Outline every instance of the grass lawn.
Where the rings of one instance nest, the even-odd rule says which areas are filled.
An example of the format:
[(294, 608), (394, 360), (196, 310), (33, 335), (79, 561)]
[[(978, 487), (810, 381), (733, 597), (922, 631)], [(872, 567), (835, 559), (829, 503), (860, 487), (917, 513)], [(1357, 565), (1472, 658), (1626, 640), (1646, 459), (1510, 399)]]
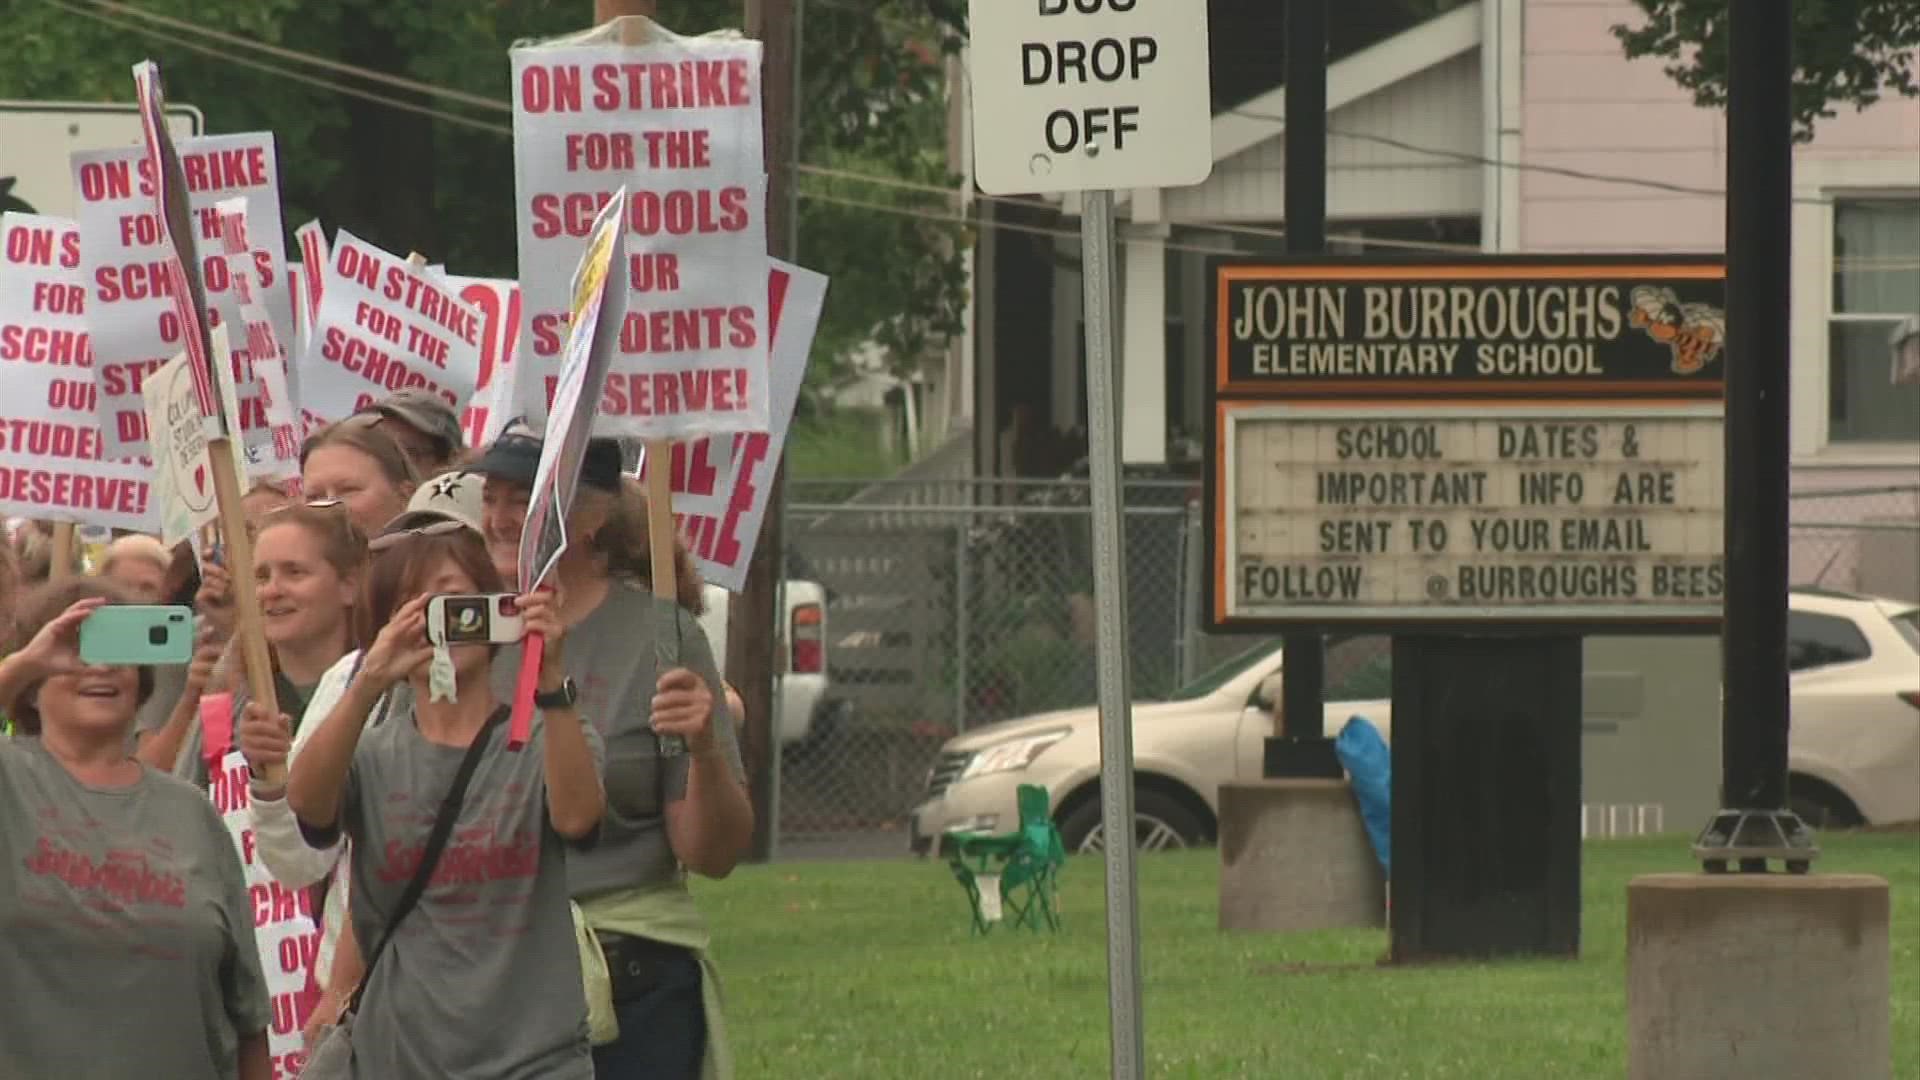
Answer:
[[(1365, 1078), (1598, 1078), (1625, 1075), (1625, 887), (1637, 873), (1692, 870), (1685, 836), (1590, 843), (1585, 847), (1582, 960), (1572, 963), (1533, 961), (1411, 969), (1380, 969), (1385, 932), (1224, 936), (1216, 930), (1218, 853), (1211, 851), (1145, 856), (1140, 861), (1147, 1074), (1154, 1077)], [(1002, 933), (970, 939), (964, 896), (943, 865), (934, 862), (794, 863), (749, 868), (697, 890), (712, 924), (741, 1078), (1089, 1077), (1107, 1075), (1108, 1049), (1103, 880), (1099, 861), (1076, 856), (1061, 883), (1066, 929), (1055, 939)], [(1920, 834), (1823, 835), (1820, 871), (1874, 872), (1892, 884), (1894, 1076), (1920, 1077)]]

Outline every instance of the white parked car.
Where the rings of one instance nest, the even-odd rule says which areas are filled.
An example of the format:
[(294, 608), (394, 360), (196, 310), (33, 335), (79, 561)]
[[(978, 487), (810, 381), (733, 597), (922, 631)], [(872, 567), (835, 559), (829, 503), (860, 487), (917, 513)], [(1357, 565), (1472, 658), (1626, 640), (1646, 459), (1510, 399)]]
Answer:
[[(1136, 835), (1141, 850), (1161, 850), (1211, 842), (1215, 835), (1218, 786), (1224, 781), (1262, 776), (1265, 739), (1274, 732), (1270, 704), (1278, 689), (1281, 653), (1276, 642), (1263, 641), (1160, 701), (1133, 705)], [(1016, 788), (1028, 783), (1047, 787), (1067, 849), (1092, 852), (1102, 846), (1097, 708), (1085, 707), (994, 723), (947, 741), (929, 777), (926, 798), (910, 817), (910, 844), (917, 854), (930, 850), (936, 837), (951, 830), (1010, 830), (1017, 821)], [(1326, 732), (1336, 734), (1351, 715), (1363, 715), (1385, 734), (1390, 730), (1390, 701), (1379, 697), (1328, 701), (1325, 713)], [(1346, 686), (1367, 685), (1385, 693), (1384, 656)], [(1335, 685), (1328, 697), (1351, 696)]]
[[(826, 591), (818, 582), (788, 579), (780, 584), (780, 625), (775, 628), (777, 724), (781, 746), (796, 746), (821, 737), (843, 721), (848, 703), (831, 695), (826, 650)], [(705, 587), (706, 613), (700, 621), (714, 650), (722, 677), (726, 676), (726, 647), (731, 596), (725, 589), (710, 584)]]
[(1791, 675), (1790, 806), (1815, 829), (1920, 821), (1920, 607), (1883, 598), (1817, 590), (1794, 590), (1788, 600), (1788, 658)]
[[(1789, 762), (1792, 807), (1818, 829), (1920, 820), (1920, 607), (1878, 598), (1795, 589), (1789, 596), (1792, 731)], [(1143, 851), (1211, 842), (1215, 835), (1217, 792), (1221, 782), (1260, 777), (1282, 658), (1277, 642), (1269, 640), (1161, 701), (1134, 705), (1137, 838)], [(1018, 820), (1014, 792), (1020, 784), (1040, 784), (1050, 792), (1055, 818), (1071, 851), (1100, 848), (1098, 710), (1087, 706), (992, 724), (951, 739), (943, 747), (930, 774), (925, 798), (909, 819), (912, 850), (924, 854), (946, 830), (1007, 830)], [(1378, 695), (1389, 692), (1384, 654), (1340, 687), (1331, 687), (1326, 705), (1325, 731), (1335, 735), (1351, 715), (1362, 715), (1390, 737), (1391, 703)]]

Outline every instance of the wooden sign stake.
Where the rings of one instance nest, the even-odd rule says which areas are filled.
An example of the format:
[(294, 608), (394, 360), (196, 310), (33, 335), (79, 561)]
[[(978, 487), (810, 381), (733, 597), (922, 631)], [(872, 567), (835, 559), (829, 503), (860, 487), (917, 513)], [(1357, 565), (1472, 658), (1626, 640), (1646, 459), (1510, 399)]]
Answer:
[[(227, 430), (217, 369), (201, 373), (212, 385), (214, 415), (207, 420), (209, 433), (206, 444), (236, 615), (235, 631), (252, 700), (263, 704), (274, 716), (279, 714), (270, 650), (264, 636), (263, 616), (258, 602), (251, 546), (242, 500), (245, 493), (231, 442), (238, 434)], [(163, 120), (157, 124), (155, 154), (164, 192), (162, 209), (169, 237), (187, 283), (185, 331), (196, 335), (209, 365), (231, 364), (231, 355), (215, 355), (207, 321), (207, 305), (184, 172)], [(272, 786), (285, 786), (287, 768), (282, 764), (262, 769), (261, 780)]]
[(49, 580), (55, 582), (64, 581), (74, 576), (74, 555), (76, 543), (76, 530), (74, 524), (67, 522), (53, 522), (52, 526), (49, 553)]

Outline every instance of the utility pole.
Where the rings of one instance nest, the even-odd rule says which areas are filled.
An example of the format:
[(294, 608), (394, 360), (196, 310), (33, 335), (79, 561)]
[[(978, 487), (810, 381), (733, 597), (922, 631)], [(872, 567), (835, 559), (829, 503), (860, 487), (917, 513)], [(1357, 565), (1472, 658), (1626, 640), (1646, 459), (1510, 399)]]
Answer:
[[(1328, 0), (1286, 0), (1284, 59), (1285, 143), (1284, 201), (1286, 250), (1289, 254), (1318, 256), (1325, 253), (1326, 192)], [(1268, 741), (1264, 774), (1270, 778), (1295, 779), (1342, 776), (1341, 767), (1324, 730), (1325, 641), (1321, 634), (1295, 631), (1283, 636), (1282, 689), (1276, 738)]]
[[(744, 590), (732, 599), (726, 666), (746, 708), (744, 748), (756, 825), (749, 857), (756, 861), (771, 860), (777, 840), (779, 743), (775, 690), (777, 671), (776, 643), (786, 639), (792, 628), (779, 626), (786, 468), (783, 454), (774, 476), (760, 536), (751, 556)], [(744, 32), (763, 43), (762, 99), (765, 160), (768, 174), (766, 214), (769, 255), (791, 261), (795, 256), (797, 224), (793, 197), (798, 126), (796, 82), (798, 67), (797, 0), (745, 0)]]
[(1722, 808), (1693, 846), (1708, 871), (1725, 870), (1730, 860), (1743, 872), (1766, 872), (1768, 858), (1782, 859), (1790, 870), (1804, 872), (1819, 851), (1808, 829), (1787, 807), (1789, 696), (1787, 637), (1792, 156), (1792, 14), (1787, 0), (1753, 0), (1734, 6), (1728, 29), (1727, 335), (1725, 369), (1725, 594), (1722, 639)]

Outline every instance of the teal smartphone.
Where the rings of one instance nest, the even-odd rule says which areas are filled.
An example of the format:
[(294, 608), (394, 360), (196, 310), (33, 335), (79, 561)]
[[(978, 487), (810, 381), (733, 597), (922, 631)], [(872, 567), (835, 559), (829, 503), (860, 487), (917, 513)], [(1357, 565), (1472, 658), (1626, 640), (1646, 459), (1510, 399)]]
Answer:
[(96, 609), (81, 623), (79, 637), (80, 658), (84, 664), (107, 666), (157, 666), (184, 665), (191, 662), (194, 651), (194, 621), (192, 609), (185, 606), (110, 605)]

